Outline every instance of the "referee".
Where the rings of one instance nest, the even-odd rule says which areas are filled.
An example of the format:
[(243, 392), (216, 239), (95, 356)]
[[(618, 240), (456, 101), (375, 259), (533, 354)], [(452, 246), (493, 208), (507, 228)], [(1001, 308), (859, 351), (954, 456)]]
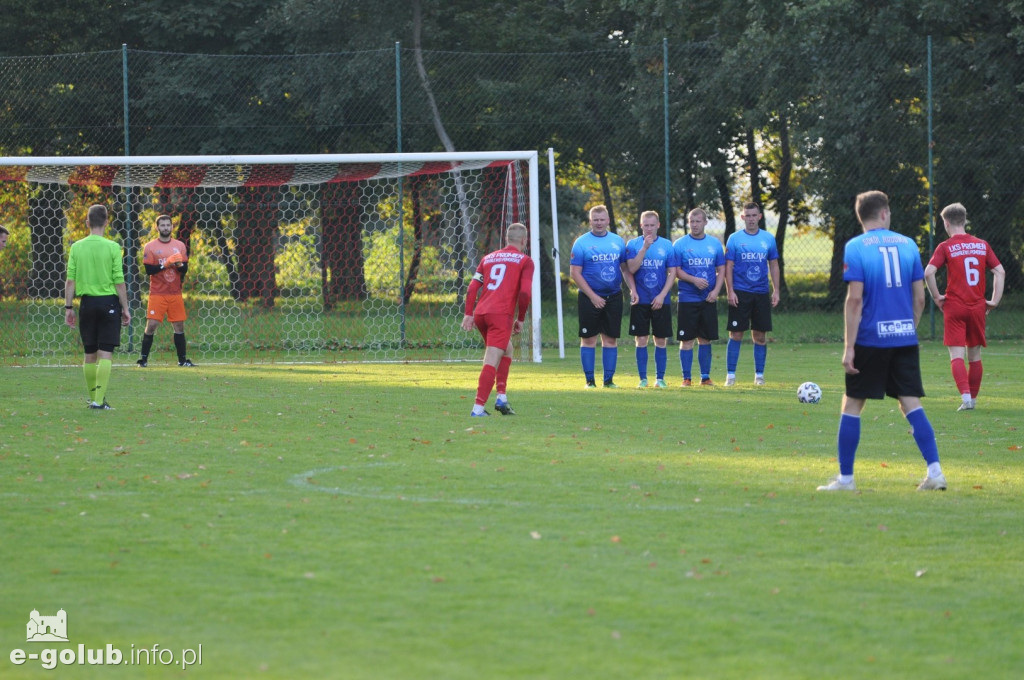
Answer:
[(91, 234), (71, 245), (65, 290), (65, 320), (68, 326), (73, 328), (77, 322), (73, 302), (76, 294), (81, 297), (78, 324), (84, 350), (84, 370), (90, 409), (113, 410), (105, 398), (111, 372), (113, 351), (120, 343), (121, 326), (127, 326), (131, 319), (127, 298), (121, 248), (116, 242), (103, 236), (109, 219), (105, 205), (96, 204), (89, 208), (87, 219)]

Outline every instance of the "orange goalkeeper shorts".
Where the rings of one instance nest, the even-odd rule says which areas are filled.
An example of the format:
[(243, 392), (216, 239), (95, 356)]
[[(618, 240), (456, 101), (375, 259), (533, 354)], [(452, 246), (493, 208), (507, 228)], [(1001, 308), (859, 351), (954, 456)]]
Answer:
[(149, 298), (147, 312), (147, 319), (162, 322), (166, 316), (167, 321), (174, 322), (184, 322), (187, 318), (182, 295), (151, 295)]

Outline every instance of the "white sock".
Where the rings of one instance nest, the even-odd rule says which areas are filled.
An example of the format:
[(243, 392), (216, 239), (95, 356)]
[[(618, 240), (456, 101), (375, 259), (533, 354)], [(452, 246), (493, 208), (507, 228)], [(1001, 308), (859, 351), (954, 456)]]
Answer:
[(496, 399), (496, 403), (498, 403), (507, 402), (507, 395), (504, 393), (497, 393)]
[(942, 475), (942, 470), (939, 462), (929, 463), (927, 470), (928, 477), (933, 478), (938, 477)]
[(849, 484), (853, 482), (853, 475), (846, 475), (840, 474), (838, 477), (838, 481), (843, 484)]
[(481, 414), (485, 411), (484, 406), (474, 404), (472, 411), (473, 414)]
[(972, 400), (971, 395), (970, 393), (964, 393), (961, 395), (963, 403), (969, 404)]

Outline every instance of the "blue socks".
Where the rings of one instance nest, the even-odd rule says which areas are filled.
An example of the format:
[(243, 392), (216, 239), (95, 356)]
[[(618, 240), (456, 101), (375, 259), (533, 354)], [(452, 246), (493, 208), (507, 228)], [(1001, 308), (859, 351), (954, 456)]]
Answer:
[(617, 347), (602, 347), (602, 359), (604, 375), (604, 383), (612, 382), (616, 369), (617, 361)]
[(692, 372), (693, 350), (687, 350), (679, 349), (679, 356), (683, 379), (690, 379)]
[(741, 341), (737, 341), (730, 338), (727, 344), (727, 354), (726, 358), (727, 364), (727, 373), (735, 375), (741, 348)]
[(766, 360), (767, 349), (767, 345), (760, 345), (755, 343), (753, 347), (754, 355), (755, 375), (762, 375), (764, 372)]
[(939, 455), (934, 431), (922, 407), (914, 410), (905, 415), (907, 420), (913, 428), (913, 436), (926, 463), (930, 465), (939, 461)]
[(837, 441), (838, 456), (840, 475), (853, 476), (854, 461), (860, 437), (861, 425), (860, 417), (842, 413), (840, 420)]
[(586, 347), (580, 346), (580, 352), (581, 362), (584, 374), (588, 383), (594, 381), (595, 360), (596, 352), (596, 348), (592, 347)]
[(712, 347), (709, 343), (705, 345), (698, 345), (698, 361), (702, 380), (710, 379), (710, 376), (712, 364)]
[(647, 380), (648, 361), (649, 363), (648, 351), (647, 346), (635, 348), (636, 361), (639, 378), (643, 380)]
[(667, 366), (667, 347), (657, 347), (656, 345), (655, 350), (656, 376), (659, 380), (664, 380), (665, 373)]

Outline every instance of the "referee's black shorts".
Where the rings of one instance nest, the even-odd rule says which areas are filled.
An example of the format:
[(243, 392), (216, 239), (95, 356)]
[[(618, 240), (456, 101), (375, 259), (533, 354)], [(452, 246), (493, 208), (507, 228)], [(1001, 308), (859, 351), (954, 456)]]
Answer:
[(85, 295), (80, 298), (79, 313), (79, 329), (85, 353), (90, 354), (94, 353), (98, 350), (111, 351), (120, 344), (121, 326), (121, 308), (117, 295), (101, 296), (91, 296)]

